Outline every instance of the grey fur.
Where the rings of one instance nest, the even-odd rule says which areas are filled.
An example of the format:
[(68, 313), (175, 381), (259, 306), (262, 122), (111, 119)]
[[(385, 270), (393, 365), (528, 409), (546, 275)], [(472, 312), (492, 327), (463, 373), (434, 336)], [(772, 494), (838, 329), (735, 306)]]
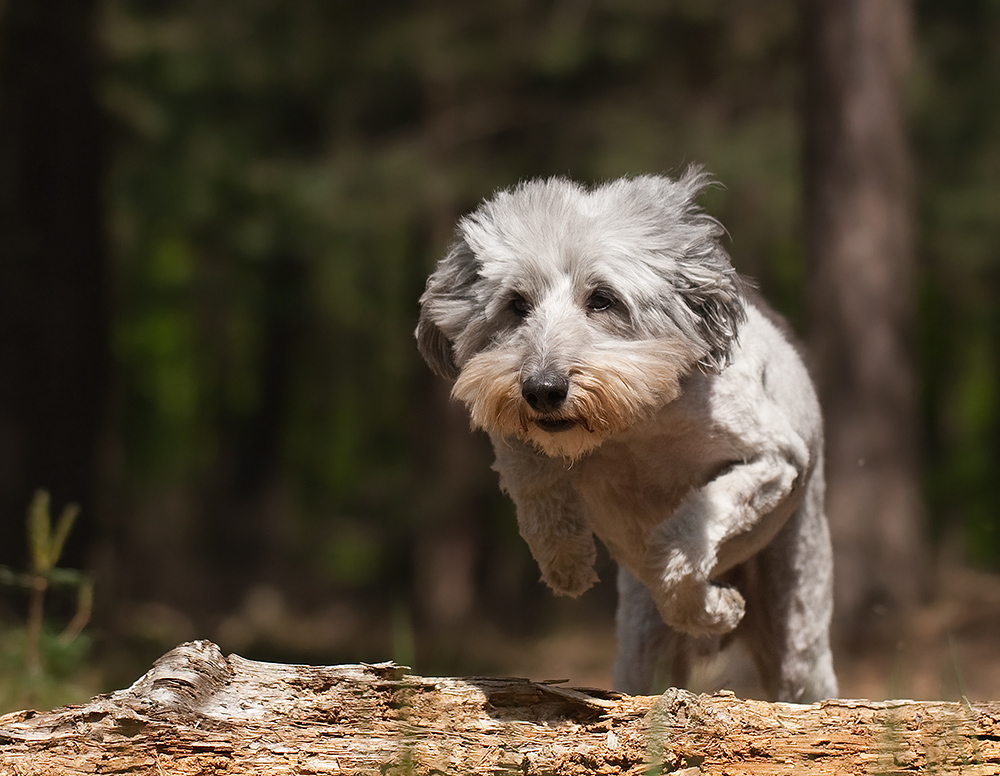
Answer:
[(832, 605), (832, 559), (823, 505), (822, 417), (809, 376), (794, 348), (759, 301), (748, 296), (719, 241), (723, 229), (694, 203), (709, 178), (694, 167), (677, 180), (656, 176), (622, 179), (589, 189), (562, 178), (532, 181), (496, 195), (459, 223), (455, 244), (428, 280), (416, 334), (420, 351), (435, 372), (456, 382), (452, 393), (469, 407), (472, 423), (491, 433), (501, 485), (516, 503), (519, 527), (551, 589), (576, 597), (595, 582), (595, 534), (620, 565), (616, 688), (629, 693), (647, 692), (661, 651), (669, 653), (676, 683), (683, 683), (691, 658), (732, 632), (749, 646), (770, 697), (803, 702), (837, 694), (828, 637)]

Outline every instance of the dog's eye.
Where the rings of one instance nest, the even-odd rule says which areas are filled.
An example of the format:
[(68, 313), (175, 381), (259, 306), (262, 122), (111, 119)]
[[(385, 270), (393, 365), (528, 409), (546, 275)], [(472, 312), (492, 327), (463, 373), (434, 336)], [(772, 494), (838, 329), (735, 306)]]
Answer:
[(587, 298), (586, 306), (589, 311), (596, 312), (606, 311), (614, 306), (615, 300), (608, 291), (600, 290), (596, 290)]
[(520, 294), (514, 294), (509, 302), (509, 306), (512, 312), (519, 318), (526, 318), (530, 310), (530, 306), (526, 299)]

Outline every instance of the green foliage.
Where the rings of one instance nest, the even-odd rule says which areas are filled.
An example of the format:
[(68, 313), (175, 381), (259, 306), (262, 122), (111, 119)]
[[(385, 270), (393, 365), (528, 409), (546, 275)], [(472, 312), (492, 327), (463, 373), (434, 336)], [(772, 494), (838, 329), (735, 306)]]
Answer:
[[(93, 602), (93, 584), (86, 575), (76, 570), (59, 568), (57, 564), (79, 512), (77, 504), (65, 506), (54, 526), (50, 513), (50, 499), (47, 492), (38, 490), (28, 509), (27, 531), (32, 567), (29, 573), (18, 573), (0, 565), (0, 585), (28, 590), (29, 607), (25, 627), (4, 628), (0, 633), (0, 712), (34, 704), (42, 708), (85, 699), (92, 688), (93, 681), (79, 682), (85, 671), (84, 663), (89, 651), (90, 639), (81, 633), (90, 618)], [(45, 595), (52, 587), (75, 590), (77, 594), (76, 615), (58, 635), (44, 619)]]
[(1000, 6), (993, 0), (965, 0), (955, 3), (917, 3), (918, 39), (914, 85), (914, 143), (919, 166), (920, 257), (923, 277), (919, 348), (926, 421), (928, 494), (937, 529), (941, 535), (961, 529), (970, 559), (995, 568), (1000, 564), (1000, 534), (996, 510), (1000, 500), (1000, 482), (995, 474), (1000, 468), (1000, 261), (995, 247), (1000, 243), (1000, 143), (1000, 56), (994, 43), (1000, 27)]
[[(143, 505), (175, 502), (169, 529), (192, 557), (210, 555), (214, 534), (250, 530), (237, 509), (229, 527), (218, 503), (266, 482), (283, 494), (281, 539), (256, 539), (339, 587), (405, 583), (412, 540), (428, 526), (477, 517), (483, 538), (501, 532), (491, 521), (510, 519), (490, 478), (475, 482), (478, 493), (452, 497), (459, 481), (472, 481), (442, 454), (464, 430), (443, 414), (440, 387), (420, 364), (411, 338), (424, 277), (446, 247), (456, 218), (493, 190), (532, 175), (567, 174), (586, 180), (704, 163), (725, 185), (707, 194), (705, 206), (728, 226), (734, 260), (797, 325), (803, 324), (799, 102), (801, 85), (796, 7), (786, 2), (618, 2), (374, 3), (109, 0), (103, 33), (108, 66), (102, 92), (116, 134), (110, 198), (120, 304), (115, 321), (115, 348), (122, 380), (118, 493), (138, 536), (155, 535), (166, 513)], [(919, 167), (919, 252), (923, 292), (917, 348), (923, 374), (928, 495), (940, 533), (961, 525), (982, 562), (998, 563), (998, 365), (997, 182), (1000, 176), (997, 4), (991, 0), (917, 3), (912, 133)], [(499, 566), (522, 547), (514, 542), (485, 549)]]
[(28, 650), (36, 648), (28, 644), (30, 640), (26, 628), (6, 628), (0, 631), (0, 714), (27, 708), (48, 709), (67, 704), (84, 702), (95, 694), (99, 686), (99, 678), (91, 667), (91, 638), (85, 634), (68, 642), (60, 634), (43, 625), (37, 646), (43, 671), (26, 671), (25, 658)]
[(47, 577), (52, 574), (74, 523), (79, 513), (79, 505), (69, 504), (63, 510), (53, 530), (50, 514), (50, 499), (48, 493), (39, 490), (28, 509), (28, 536), (30, 545), (33, 572), (36, 576)]
[[(442, 390), (417, 357), (412, 334), (423, 280), (448, 243), (456, 218), (493, 190), (532, 175), (569, 174), (588, 180), (647, 171), (674, 171), (700, 160), (726, 183), (706, 200), (736, 236), (732, 249), (742, 265), (786, 301), (796, 298), (798, 184), (795, 111), (794, 12), (777, 0), (760, 4), (611, 2), (585, 4), (439, 3), (394, 6), (302, 0), (294, 3), (186, 0), (172, 4), (110, 0), (104, 34), (109, 66), (103, 94), (117, 133), (110, 195), (121, 293), (115, 343), (124, 385), (120, 482), (129, 484), (131, 503), (148, 502), (157, 493), (229, 488), (244, 468), (285, 487), (292, 530), (286, 551), (347, 586), (394, 575), (421, 525), (465, 517), (440, 511), (457, 479), (430, 467), (448, 439), (429, 437), (447, 426), (432, 392)], [(480, 515), (501, 515), (494, 481), (488, 479), (477, 500)], [(267, 453), (248, 453), (261, 426), (269, 428)]]

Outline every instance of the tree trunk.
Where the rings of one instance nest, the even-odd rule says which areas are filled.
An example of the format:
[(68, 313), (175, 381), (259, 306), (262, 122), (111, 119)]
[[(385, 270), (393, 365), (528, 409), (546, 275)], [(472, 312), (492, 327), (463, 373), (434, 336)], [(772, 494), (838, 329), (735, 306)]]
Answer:
[(103, 129), (94, 93), (97, 66), (94, 48), (95, 0), (8, 0), (0, 5), (0, 562), (23, 568), (28, 560), (23, 518), (34, 490), (49, 489), (56, 513), (69, 501), (81, 502), (85, 512), (71, 536), (66, 565), (81, 566), (87, 561), (82, 550), (93, 523), (93, 496), (109, 376), (109, 273), (104, 225), (103, 187), (104, 165)]
[(0, 717), (0, 772), (29, 776), (48, 774), (270, 774), (547, 774), (754, 774), (961, 773), (965, 776), (996, 774), (1000, 768), (1000, 703), (979, 704), (851, 701), (835, 700), (809, 706), (737, 700), (730, 692), (701, 697), (678, 689), (654, 697), (634, 697), (514, 679), (412, 677), (393, 664), (317, 667), (260, 663), (222, 654), (211, 642), (194, 642), (171, 651), (131, 688), (47, 713), (21, 712)]
[(916, 395), (911, 349), (914, 308), (913, 222), (910, 160), (904, 126), (904, 84), (910, 40), (910, 6), (906, 0), (804, 0), (806, 64), (805, 124), (806, 222), (808, 240), (810, 345), (817, 369), (827, 426), (827, 504), (836, 556), (837, 623), (842, 637), (892, 633), (894, 618), (920, 599), (926, 574), (926, 540), (920, 493)]

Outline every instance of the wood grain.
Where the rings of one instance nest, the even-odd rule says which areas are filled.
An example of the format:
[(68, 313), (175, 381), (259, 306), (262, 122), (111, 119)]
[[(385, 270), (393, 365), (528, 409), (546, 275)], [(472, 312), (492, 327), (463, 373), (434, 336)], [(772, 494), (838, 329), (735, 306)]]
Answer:
[(518, 679), (418, 677), (393, 664), (314, 666), (261, 663), (223, 654), (213, 643), (188, 642), (163, 656), (132, 687), (93, 699), (90, 703), (41, 713), (26, 711), (0, 717), (0, 775), (101, 774), (275, 774), (523, 774), (747, 774), (959, 774), (975, 776), (1000, 773), (1000, 703), (834, 700), (806, 706), (736, 699), (731, 693), (696, 695), (673, 688), (661, 696), (635, 697)]

